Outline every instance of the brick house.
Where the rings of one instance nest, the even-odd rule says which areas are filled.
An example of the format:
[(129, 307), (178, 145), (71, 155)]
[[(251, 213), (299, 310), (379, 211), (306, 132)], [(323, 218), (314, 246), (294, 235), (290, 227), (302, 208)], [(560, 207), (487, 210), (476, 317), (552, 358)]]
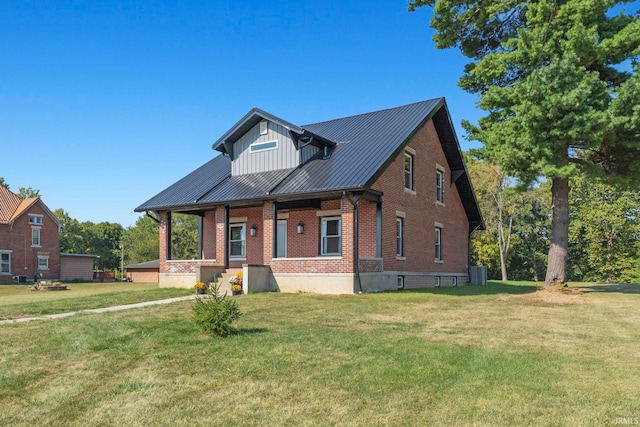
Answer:
[[(464, 284), (468, 282), (470, 232), (484, 226), (444, 98), (439, 98), (394, 108), (302, 126), (297, 126), (255, 107), (214, 143), (212, 148), (222, 153), (135, 209), (158, 219), (160, 240), (159, 282), (161, 286), (192, 286), (196, 280), (207, 280), (230, 269), (244, 269), (244, 291), (277, 290), (287, 292), (303, 291), (338, 294)], [(171, 215), (175, 212), (197, 215), (200, 219), (199, 260), (173, 260), (170, 251)]]
[(41, 279), (56, 279), (60, 277), (60, 262), (59, 239), (61, 224), (40, 198), (34, 198), (22, 199), (5, 187), (0, 184), (0, 283), (33, 280), (36, 275)]

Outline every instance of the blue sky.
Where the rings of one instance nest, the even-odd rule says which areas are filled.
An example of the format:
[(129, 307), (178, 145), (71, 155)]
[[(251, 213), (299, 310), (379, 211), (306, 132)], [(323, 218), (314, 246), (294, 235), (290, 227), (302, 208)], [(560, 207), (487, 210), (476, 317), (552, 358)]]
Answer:
[(425, 8), (409, 14), (406, 0), (340, 1), (283, 1), (279, 2), (235, 1), (25, 1), (4, 0), (0, 5), (0, 174), (16, 193), (19, 186), (39, 189), (45, 203), (52, 209), (62, 208), (79, 221), (116, 222), (128, 228), (140, 215), (132, 210), (215, 155), (210, 145), (255, 106), (299, 125), (445, 96), (463, 149), (478, 145), (465, 141), (459, 122), (463, 119), (474, 121), (482, 114), (475, 107), (476, 98), (456, 86), (466, 61), (457, 50), (436, 51), (428, 23), (432, 11)]

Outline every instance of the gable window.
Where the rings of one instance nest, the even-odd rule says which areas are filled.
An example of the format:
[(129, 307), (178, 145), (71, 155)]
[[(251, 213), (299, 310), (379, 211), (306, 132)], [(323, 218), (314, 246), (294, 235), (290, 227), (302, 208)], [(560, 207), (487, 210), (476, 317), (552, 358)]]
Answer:
[(438, 168), (436, 171), (436, 202), (442, 204), (444, 204), (444, 172), (442, 169)]
[(404, 169), (405, 185), (405, 189), (413, 191), (414, 189), (413, 167), (414, 165), (414, 157), (411, 153), (405, 152), (404, 157)]
[(42, 225), (43, 223), (43, 216), (41, 215), (33, 214), (29, 214), (29, 223), (31, 224), (35, 224)]
[(48, 260), (49, 262), (49, 257), (47, 256), (38, 256), (38, 270), (47, 270), (49, 269)]
[(41, 246), (41, 229), (38, 227), (32, 227), (32, 246)]
[(0, 251), (0, 274), (11, 274), (11, 252), (9, 251)]
[(278, 141), (276, 140), (271, 140), (273, 141), (260, 142), (256, 142), (251, 144), (250, 146), (250, 150), (252, 153), (262, 151), (274, 149), (277, 149), (278, 145)]
[(396, 255), (398, 257), (403, 257), (404, 255), (403, 241), (404, 233), (404, 219), (401, 217), (396, 217), (396, 243), (397, 241), (396, 248), (397, 246)]
[(229, 256), (232, 258), (242, 258), (246, 257), (246, 224), (242, 223), (236, 223), (234, 224), (230, 224), (229, 241)]
[(435, 229), (435, 261), (438, 262), (442, 262), (442, 227), (436, 226)]
[(321, 255), (341, 255), (341, 217), (326, 217), (321, 219)]
[(264, 120), (261, 120), (259, 127), (260, 126), (259, 131), (260, 129), (260, 135), (266, 135), (268, 132), (268, 121)]

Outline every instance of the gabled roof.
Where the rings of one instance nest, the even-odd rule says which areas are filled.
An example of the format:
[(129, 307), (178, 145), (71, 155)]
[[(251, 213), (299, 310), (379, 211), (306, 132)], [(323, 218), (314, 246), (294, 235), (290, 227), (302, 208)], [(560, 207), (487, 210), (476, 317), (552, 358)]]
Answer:
[(444, 98), (438, 98), (402, 106), (303, 126), (296, 126), (255, 107), (213, 144), (213, 149), (226, 152), (225, 146), (236, 141), (263, 118), (277, 123), (292, 131), (298, 137), (317, 137), (327, 149), (295, 169), (290, 169), (231, 177), (231, 162), (228, 157), (218, 156), (135, 209), (139, 212), (152, 210), (175, 209), (185, 211), (196, 207), (241, 201), (303, 197), (339, 191), (367, 190), (402, 151), (416, 132), (432, 118), (472, 227), (482, 227), (482, 219)]
[(14, 222), (19, 217), (30, 209), (33, 205), (38, 204), (52, 220), (56, 223), (58, 227), (63, 226), (56, 217), (42, 201), (39, 197), (33, 198), (22, 199), (4, 186), (0, 185), (0, 224), (9, 224)]
[(10, 222), (14, 214), (20, 205), (22, 201), (18, 196), (2, 185), (0, 185), (0, 224), (6, 224)]

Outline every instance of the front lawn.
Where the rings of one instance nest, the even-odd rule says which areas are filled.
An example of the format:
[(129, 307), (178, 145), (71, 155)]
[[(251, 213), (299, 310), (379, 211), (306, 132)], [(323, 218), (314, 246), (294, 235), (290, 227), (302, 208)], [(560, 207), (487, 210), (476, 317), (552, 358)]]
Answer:
[(531, 284), (510, 285), (491, 283), (485, 287), (466, 287), (352, 296), (323, 296), (308, 294), (258, 294), (236, 297), (244, 314), (238, 323), (239, 333), (223, 340), (200, 334), (190, 321), (192, 301), (104, 314), (81, 314), (70, 318), (0, 326), (0, 425), (101, 426), (121, 425), (186, 426), (235, 425), (271, 426), (362, 425), (420, 426), (431, 425), (614, 425), (622, 419), (640, 419), (640, 285), (586, 287), (580, 295), (548, 295), (537, 293)]
[(193, 289), (165, 288), (159, 288), (157, 283), (126, 283), (118, 282), (108, 283), (73, 283), (67, 284), (68, 290), (60, 291), (32, 291), (30, 285), (0, 285), (0, 320), (60, 313), (148, 301), (187, 295), (194, 293)]

